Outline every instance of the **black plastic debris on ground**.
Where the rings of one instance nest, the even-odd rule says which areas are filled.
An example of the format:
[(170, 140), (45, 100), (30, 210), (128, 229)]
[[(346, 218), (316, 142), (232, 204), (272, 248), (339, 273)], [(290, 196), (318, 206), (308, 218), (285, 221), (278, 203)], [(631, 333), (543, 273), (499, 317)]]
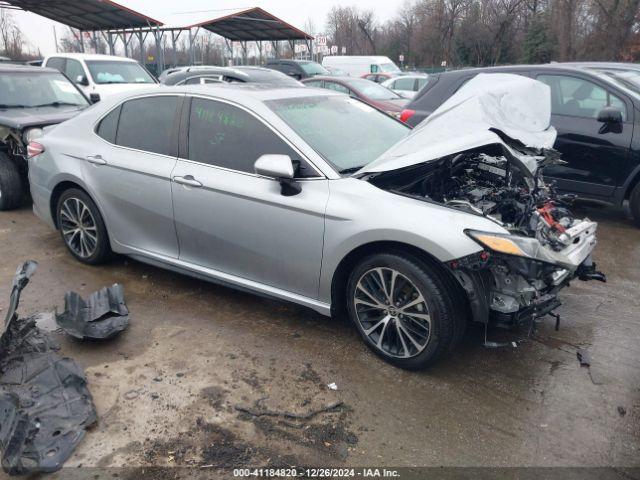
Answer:
[(52, 338), (38, 329), (33, 318), (20, 319), (16, 313), (21, 293), (38, 266), (35, 262), (26, 262), (19, 267), (14, 280), (10, 306), (0, 340), (0, 448), (2, 452), (1, 464), (5, 472), (11, 475), (58, 471), (85, 435), (85, 429), (97, 421), (96, 413), (83, 371), (73, 360), (61, 357), (55, 352), (59, 347)]
[(129, 312), (124, 302), (123, 286), (116, 284), (110, 287), (106, 287), (90, 295), (86, 301), (77, 292), (68, 292), (65, 296), (65, 311), (56, 317), (57, 324), (68, 334), (78, 339), (91, 339), (98, 340), (111, 338), (118, 334), (127, 327), (129, 320)]

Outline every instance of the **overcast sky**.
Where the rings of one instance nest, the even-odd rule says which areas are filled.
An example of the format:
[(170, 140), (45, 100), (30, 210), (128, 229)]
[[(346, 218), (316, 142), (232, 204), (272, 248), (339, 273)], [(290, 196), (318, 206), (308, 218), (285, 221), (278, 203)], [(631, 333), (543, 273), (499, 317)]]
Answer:
[[(176, 25), (189, 24), (193, 20), (217, 16), (221, 14), (220, 10), (246, 7), (247, 8), (258, 6), (281, 18), (299, 28), (303, 28), (307, 19), (312, 19), (317, 31), (308, 33), (322, 33), (327, 14), (333, 5), (353, 6), (374, 10), (378, 20), (383, 21), (393, 16), (401, 4), (401, 0), (353, 0), (345, 2), (321, 0), (248, 0), (178, 0), (115, 0), (128, 7), (168, 24)], [(40, 49), (44, 56), (55, 52), (55, 45), (52, 28), (55, 24), (59, 39), (67, 32), (67, 27), (27, 12), (14, 12), (14, 17), (25, 35), (33, 46)]]

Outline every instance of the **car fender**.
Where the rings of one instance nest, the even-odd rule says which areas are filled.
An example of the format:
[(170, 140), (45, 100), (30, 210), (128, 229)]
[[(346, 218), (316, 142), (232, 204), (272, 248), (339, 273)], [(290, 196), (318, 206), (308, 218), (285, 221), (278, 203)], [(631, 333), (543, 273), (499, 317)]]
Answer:
[(330, 195), (327, 207), (325, 225), (325, 240), (319, 288), (319, 300), (330, 302), (333, 278), (342, 260), (355, 250), (365, 245), (377, 242), (392, 242), (417, 248), (439, 261), (443, 262), (482, 251), (481, 247), (464, 233), (465, 228), (506, 234), (506, 229), (484, 217), (441, 206), (430, 202), (382, 190), (366, 181), (353, 178), (330, 181)]

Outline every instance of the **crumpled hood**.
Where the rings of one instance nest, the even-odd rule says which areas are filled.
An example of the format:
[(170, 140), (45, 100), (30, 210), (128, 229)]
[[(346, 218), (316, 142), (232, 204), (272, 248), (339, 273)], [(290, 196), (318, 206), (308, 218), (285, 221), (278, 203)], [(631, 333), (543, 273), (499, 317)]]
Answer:
[(57, 124), (72, 118), (86, 107), (64, 106), (57, 107), (49, 106), (48, 107), (30, 108), (14, 108), (0, 109), (0, 125), (19, 130), (27, 127)]
[(358, 173), (390, 171), (433, 160), (449, 155), (490, 144), (502, 144), (508, 147), (496, 130), (528, 147), (540, 149), (553, 147), (556, 137), (556, 130), (550, 124), (551, 111), (550, 90), (548, 86), (536, 80), (513, 74), (478, 74), (413, 130), (409, 135), (362, 169)]

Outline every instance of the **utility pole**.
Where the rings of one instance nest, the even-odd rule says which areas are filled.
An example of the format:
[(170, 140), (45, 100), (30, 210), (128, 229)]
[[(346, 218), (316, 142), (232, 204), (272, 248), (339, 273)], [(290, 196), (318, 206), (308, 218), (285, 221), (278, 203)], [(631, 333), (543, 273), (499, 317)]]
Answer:
[(55, 50), (57, 54), (59, 52), (58, 47), (58, 43), (56, 29), (54, 24), (53, 27), (53, 33), (55, 45)]

